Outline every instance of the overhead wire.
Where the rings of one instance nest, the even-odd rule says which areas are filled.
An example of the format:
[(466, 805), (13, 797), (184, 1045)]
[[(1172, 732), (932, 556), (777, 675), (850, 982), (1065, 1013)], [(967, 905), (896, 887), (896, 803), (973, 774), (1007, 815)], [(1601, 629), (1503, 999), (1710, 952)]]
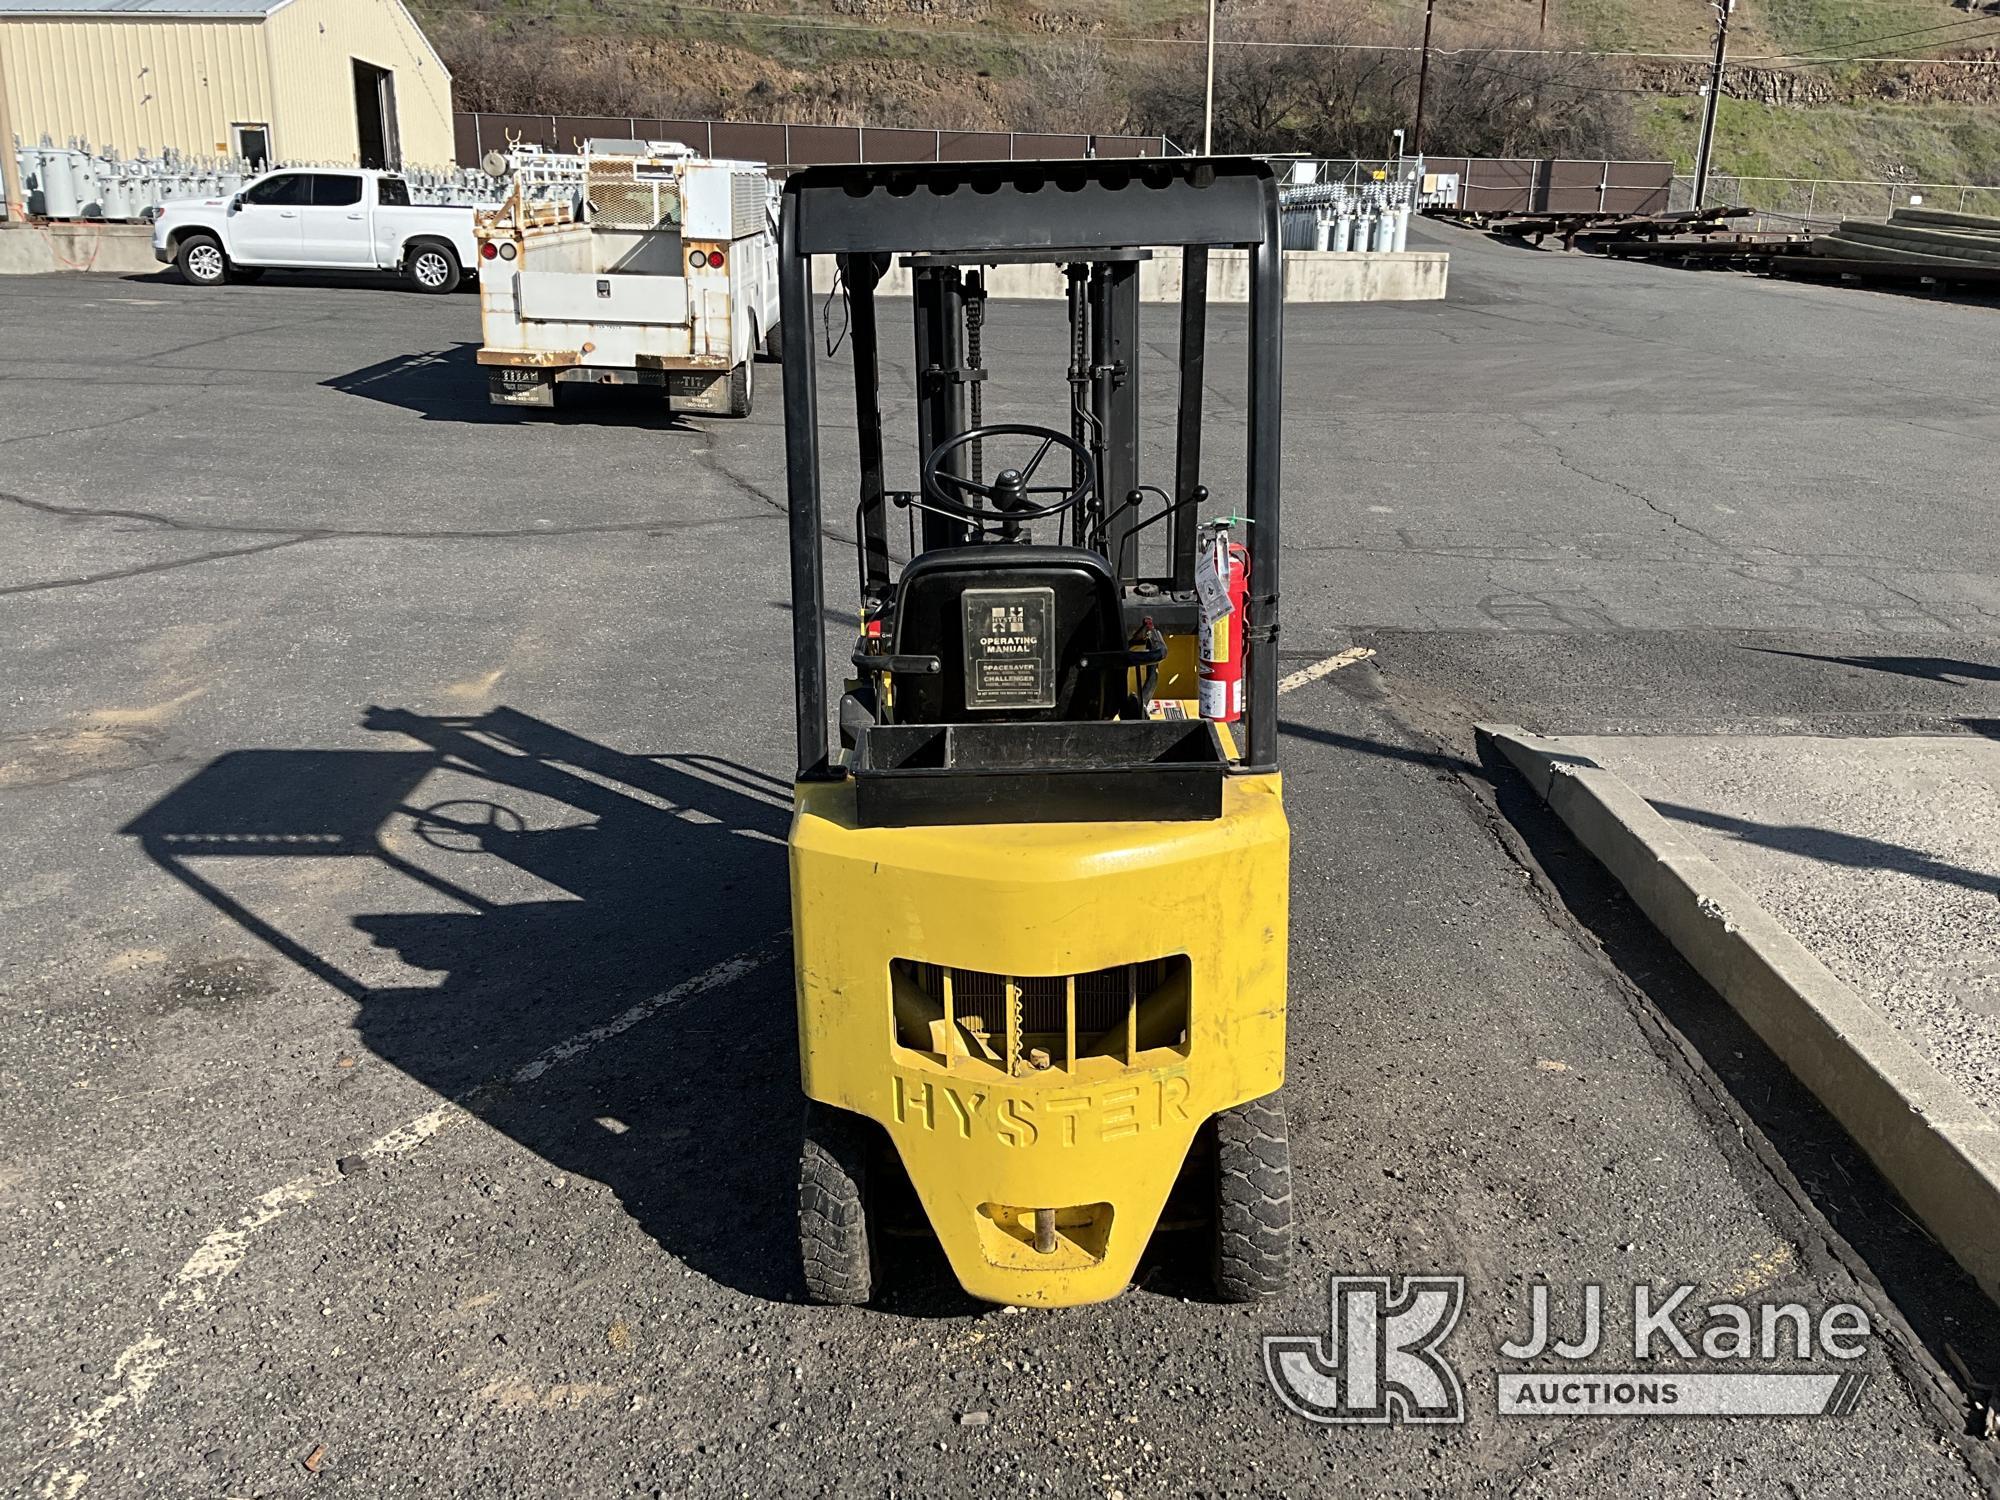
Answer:
[[(738, 22), (778, 29), (856, 32), (878, 37), (888, 34), (919, 41), (977, 41), (991, 45), (997, 40), (993, 33), (947, 28), (878, 26), (821, 16), (760, 14), (683, 0), (664, 0), (663, 9), (712, 15)], [(1607, 59), (1708, 62), (1710, 53), (1559, 47), (1431, 47), (1433, 59), (1465, 56), (1580, 57)], [(1991, 65), (1981, 59), (1876, 55), (1771, 53), (1736, 57), (1728, 65), (1773, 64), (1772, 72), (1853, 62), (1932, 63), (1979, 66)], [(1092, 33), (1041, 35), (1022, 33), (997, 39), (1012, 47), (1073, 46), (1080, 42), (1120, 46), (1205, 47), (1206, 38)], [(1259, 49), (1414, 54), (1425, 50), (1415, 43), (1316, 41), (1286, 38), (1216, 38), (1218, 50)], [(1981, 15), (1928, 27), (1855, 39), (1848, 46), (1860, 46), (1995, 22), (1995, 16)], [(1592, 91), (1652, 94), (1655, 90), (1594, 86)], [(2000, 36), (1998, 29), (1952, 40), (1977, 41)]]

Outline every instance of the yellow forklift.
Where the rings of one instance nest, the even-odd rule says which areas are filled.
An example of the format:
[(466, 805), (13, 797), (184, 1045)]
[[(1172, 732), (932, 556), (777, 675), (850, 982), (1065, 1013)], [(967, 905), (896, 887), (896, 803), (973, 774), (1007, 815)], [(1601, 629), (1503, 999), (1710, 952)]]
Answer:
[[(1211, 1234), (1215, 1292), (1229, 1301), (1272, 1297), (1284, 1286), (1293, 1242), (1284, 1078), (1289, 844), (1276, 757), (1282, 279), (1277, 184), (1266, 164), (1239, 158), (819, 166), (785, 183), (780, 262), (798, 743), (790, 864), (805, 1121), (797, 1215), (806, 1288), (819, 1301), (862, 1304), (877, 1293), (885, 1202), (911, 1192), (966, 1291), (997, 1303), (1064, 1305), (1108, 1299), (1126, 1288), (1157, 1226), (1194, 1222)], [(829, 642), (817, 377), (812, 258), (833, 258), (851, 350), (859, 496), (853, 512), (860, 630)], [(1041, 274), (1067, 290), (1066, 378), (1048, 381), (1051, 424), (983, 421), (989, 277)], [(1213, 248), (1248, 250), (1247, 443), (1241, 487), (1219, 487), (1230, 517), (1213, 518), (1200, 466), (1209, 255)], [(1179, 251), (1178, 399), (1171, 485), (1144, 483), (1140, 470), (1140, 276), (1159, 247)], [(877, 288), (890, 275), (909, 276), (915, 353), (915, 485), (892, 486), (880, 399)], [(1051, 322), (1046, 309), (1011, 303), (995, 313), (1030, 329)], [(844, 691), (829, 700), (829, 652), (843, 661)]]

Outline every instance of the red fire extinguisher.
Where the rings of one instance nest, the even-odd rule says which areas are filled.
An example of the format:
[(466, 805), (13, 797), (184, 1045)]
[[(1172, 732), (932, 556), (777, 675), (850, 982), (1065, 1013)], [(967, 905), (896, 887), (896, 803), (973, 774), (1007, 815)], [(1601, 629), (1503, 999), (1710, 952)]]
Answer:
[(1229, 538), (1230, 517), (1207, 523), (1196, 574), (1201, 624), (1198, 651), (1199, 712), (1202, 719), (1234, 723), (1242, 717), (1244, 686), (1244, 614), (1247, 600), (1248, 548)]

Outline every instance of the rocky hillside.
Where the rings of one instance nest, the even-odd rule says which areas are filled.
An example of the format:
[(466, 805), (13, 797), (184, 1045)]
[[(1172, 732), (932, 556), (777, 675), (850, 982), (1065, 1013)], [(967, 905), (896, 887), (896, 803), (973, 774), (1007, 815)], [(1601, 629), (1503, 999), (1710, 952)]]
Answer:
[[(1204, 0), (422, 0), (419, 14), (456, 72), (460, 107), (586, 113), (713, 114), (739, 118), (977, 128), (1188, 131), (1188, 90), (1197, 89)], [(1942, 0), (1738, 0), (1718, 165), (1750, 175), (2000, 181), (2000, 0), (1969, 8)], [(1459, 60), (1432, 82), (1463, 107), (1440, 116), (1463, 140), (1432, 139), (1436, 151), (1511, 149), (1690, 156), (1714, 17), (1707, 0), (1549, 0), (1546, 32), (1537, 0), (1438, 0), (1434, 45)], [(1416, 64), (1412, 47), (1422, 18), (1417, 0), (1222, 0), (1221, 36), (1294, 46), (1224, 48), (1221, 79), (1231, 143), (1283, 149), (1376, 151), (1408, 113)], [(1543, 46), (1604, 54), (1593, 58), (1535, 59), (1516, 50)]]

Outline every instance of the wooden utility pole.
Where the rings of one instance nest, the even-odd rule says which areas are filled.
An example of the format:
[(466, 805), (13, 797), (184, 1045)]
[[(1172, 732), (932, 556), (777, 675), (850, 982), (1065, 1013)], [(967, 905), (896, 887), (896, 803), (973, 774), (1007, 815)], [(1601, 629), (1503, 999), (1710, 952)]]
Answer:
[(1419, 158), (1423, 156), (1423, 130), (1435, 0), (1426, 0), (1426, 4), (1415, 115), (1410, 140), (1410, 154)]
[(1217, 0), (1208, 0), (1207, 11), (1206, 74), (1203, 137), (1203, 156), (1212, 155), (1212, 131), (1213, 123)]
[(15, 146), (7, 79), (4, 49), (0, 49), (0, 197), (4, 197), (6, 221), (11, 225), (17, 226), (26, 222), (26, 209)]
[(1735, 0), (1712, 0), (1719, 17), (1714, 57), (1698, 143), (1691, 208), (1698, 210), (1704, 206), (1710, 169), (1716, 120), (1725, 71), (1728, 28)]

